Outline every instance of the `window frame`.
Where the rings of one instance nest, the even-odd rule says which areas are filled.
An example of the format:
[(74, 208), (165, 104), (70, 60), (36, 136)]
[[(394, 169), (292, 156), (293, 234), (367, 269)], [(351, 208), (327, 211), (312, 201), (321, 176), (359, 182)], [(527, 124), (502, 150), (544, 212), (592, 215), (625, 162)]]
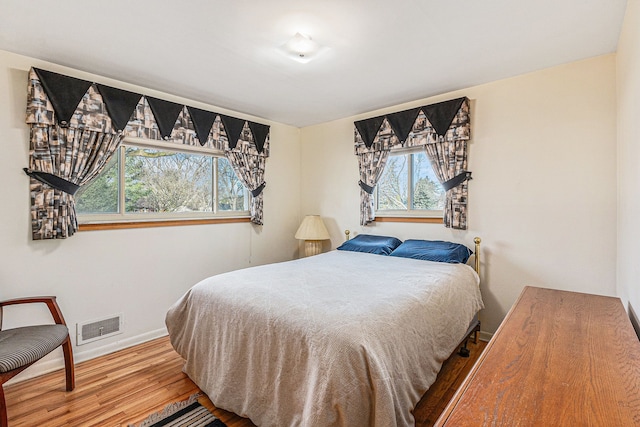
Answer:
[[(113, 155), (118, 155), (118, 213), (77, 213), (78, 222), (80, 231), (100, 229), (137, 228), (156, 226), (191, 225), (213, 223), (250, 222), (250, 210), (234, 211), (218, 211), (218, 182), (217, 177), (218, 161), (213, 162), (212, 169), (212, 212), (165, 212), (143, 213), (128, 213), (124, 211), (125, 201), (125, 149), (129, 146), (178, 152), (208, 156), (214, 158), (226, 158), (222, 150), (205, 147), (131, 137), (125, 137), (118, 148), (118, 152)], [(243, 185), (248, 208), (250, 202), (248, 189)]]
[[(413, 181), (414, 177), (413, 168), (413, 156), (408, 156), (407, 172), (408, 176), (407, 183), (407, 209), (394, 209), (384, 210), (378, 209), (378, 202), (379, 182), (375, 187), (374, 194), (375, 212), (376, 220), (380, 220), (380, 222), (416, 222), (443, 223), (444, 209), (440, 210), (413, 209)], [(388, 157), (415, 154), (417, 153), (426, 155), (429, 162), (428, 156), (423, 147), (411, 147), (409, 148), (397, 148), (391, 149)]]

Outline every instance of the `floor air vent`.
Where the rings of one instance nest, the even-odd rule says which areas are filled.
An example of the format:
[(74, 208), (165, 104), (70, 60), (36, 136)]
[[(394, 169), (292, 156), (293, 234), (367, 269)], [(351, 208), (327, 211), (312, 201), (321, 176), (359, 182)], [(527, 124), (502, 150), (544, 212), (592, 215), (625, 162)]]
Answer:
[(77, 324), (77, 345), (81, 345), (122, 333), (123, 319), (123, 314), (119, 313), (108, 317)]

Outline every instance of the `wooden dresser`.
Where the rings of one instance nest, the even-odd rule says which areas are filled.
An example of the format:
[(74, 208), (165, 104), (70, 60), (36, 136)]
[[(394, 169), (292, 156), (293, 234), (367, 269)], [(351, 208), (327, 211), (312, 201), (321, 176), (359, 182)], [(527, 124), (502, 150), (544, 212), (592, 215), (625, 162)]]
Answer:
[(640, 344), (620, 300), (616, 298), (530, 287), (526, 287), (510, 311), (472, 370), (438, 420), (437, 426), (640, 426)]

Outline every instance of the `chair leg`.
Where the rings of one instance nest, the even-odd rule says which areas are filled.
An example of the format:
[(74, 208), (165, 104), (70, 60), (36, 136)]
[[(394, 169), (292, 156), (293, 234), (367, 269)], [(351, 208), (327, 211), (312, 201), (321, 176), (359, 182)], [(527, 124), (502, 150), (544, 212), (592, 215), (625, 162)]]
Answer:
[(7, 410), (5, 401), (5, 397), (3, 387), (4, 386), (0, 385), (0, 427), (8, 427), (8, 423)]
[(64, 356), (65, 363), (66, 383), (66, 391), (72, 391), (75, 387), (75, 380), (74, 365), (72, 347), (69, 335), (66, 340), (62, 345)]

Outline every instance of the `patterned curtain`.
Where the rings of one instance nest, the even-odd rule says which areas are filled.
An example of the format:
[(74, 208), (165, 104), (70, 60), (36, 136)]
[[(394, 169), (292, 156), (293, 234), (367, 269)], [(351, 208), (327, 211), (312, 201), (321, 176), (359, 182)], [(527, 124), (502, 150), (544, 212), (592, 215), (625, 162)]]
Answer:
[[(117, 149), (124, 135), (109, 126), (96, 126), (86, 122), (81, 115), (75, 113), (63, 127), (56, 117), (53, 105), (49, 99), (35, 71), (32, 69), (29, 76), (27, 115), (26, 121), (30, 126), (30, 150), (29, 167), (26, 171), (30, 178), (32, 236), (33, 240), (54, 239), (62, 239), (72, 236), (78, 230), (78, 226), (73, 195), (78, 188), (91, 180), (101, 172)], [(92, 97), (97, 96), (90, 90), (79, 102), (78, 111), (88, 107)]]
[(355, 153), (359, 160), (360, 182), (360, 225), (367, 225), (376, 218), (371, 194), (382, 174), (389, 154), (393, 149), (403, 148), (424, 147), (440, 182), (447, 191), (443, 219), (444, 225), (449, 228), (460, 229), (467, 229), (467, 199), (468, 189), (467, 180), (471, 178), (471, 172), (467, 172), (467, 142), (470, 138), (470, 111), (469, 100), (465, 97), (359, 121), (354, 123)]
[(262, 224), (262, 188), (266, 159), (269, 155), (269, 126), (146, 96), (44, 70), (30, 69), (29, 78), (26, 122), (31, 126), (29, 168), (24, 170), (30, 177), (32, 235), (34, 240), (67, 238), (75, 233), (78, 228), (73, 195), (79, 187), (88, 183), (102, 171), (125, 137), (135, 137), (210, 148), (212, 153), (224, 152), (244, 185), (252, 192), (251, 215), (253, 223)]
[(384, 150), (373, 150), (358, 154), (358, 158), (360, 177), (359, 186), (360, 184), (360, 225), (367, 225), (375, 220), (375, 209), (373, 195), (374, 189), (381, 177), (391, 150), (382, 149)]
[[(425, 145), (425, 150), (433, 168), (434, 172), (441, 184), (454, 180), (456, 177), (466, 173), (467, 167), (467, 140), (455, 140), (447, 141), (443, 138), (442, 140), (432, 144)], [(451, 188), (447, 189), (444, 210), (443, 219), (445, 227), (456, 229), (467, 229), (467, 204), (468, 184), (466, 179), (463, 182)]]
[(256, 224), (263, 225), (263, 195), (262, 191), (265, 185), (264, 179), (265, 163), (265, 157), (233, 150), (227, 150), (225, 154), (238, 177), (251, 194), (250, 207), (251, 221)]
[[(258, 225), (263, 225), (263, 190), (266, 185), (264, 177), (269, 144), (268, 127), (254, 123), (235, 120), (231, 120), (226, 115), (215, 120), (213, 130), (220, 129), (220, 135), (212, 141), (215, 148), (224, 152), (237, 176), (250, 193), (250, 209), (251, 222)], [(229, 128), (228, 132), (223, 128), (226, 124)], [(233, 134), (235, 125), (235, 134)], [(235, 145), (232, 141), (236, 141)]]
[[(42, 172), (56, 176), (80, 187), (88, 182), (101, 172), (115, 152), (122, 139), (122, 134), (107, 134), (95, 131), (72, 128), (62, 128), (56, 125), (48, 126), (31, 125), (29, 174)], [(71, 236), (78, 230), (78, 226), (73, 195), (61, 189), (53, 187), (31, 176), (30, 181), (32, 230), (33, 240), (66, 238)]]

